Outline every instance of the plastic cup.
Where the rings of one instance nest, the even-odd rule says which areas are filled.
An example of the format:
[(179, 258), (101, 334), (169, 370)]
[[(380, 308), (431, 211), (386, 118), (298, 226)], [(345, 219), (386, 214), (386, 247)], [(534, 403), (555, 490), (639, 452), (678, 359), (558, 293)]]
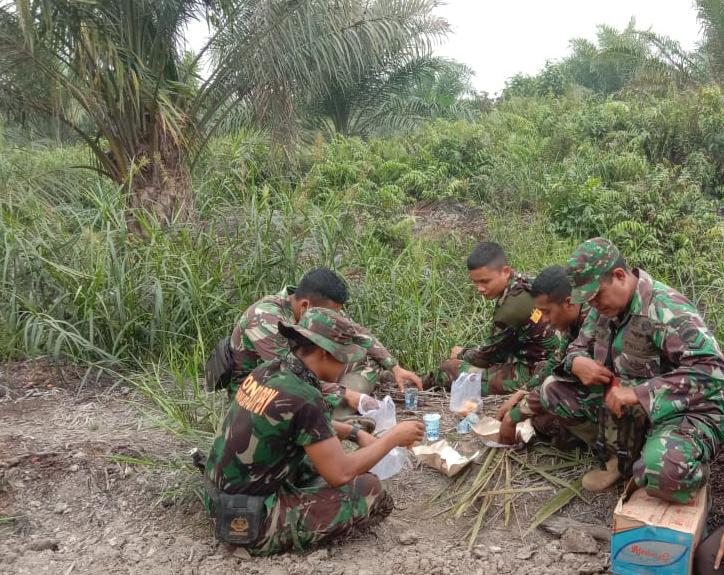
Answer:
[(457, 432), (460, 434), (466, 434), (470, 432), (472, 427), (470, 420), (466, 417), (459, 421), (457, 428)]
[(437, 441), (439, 438), (440, 423), (441, 415), (438, 413), (431, 413), (423, 415), (423, 421), (425, 426), (426, 438), (429, 441)]
[(418, 409), (418, 390), (415, 388), (406, 388), (405, 391), (405, 409), (413, 411)]

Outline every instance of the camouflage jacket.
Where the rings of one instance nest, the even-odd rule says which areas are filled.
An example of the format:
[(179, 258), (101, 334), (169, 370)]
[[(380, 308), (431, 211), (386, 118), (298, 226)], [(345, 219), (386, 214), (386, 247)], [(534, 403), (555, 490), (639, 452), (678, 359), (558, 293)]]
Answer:
[(624, 317), (609, 319), (592, 309), (577, 339), (569, 347), (565, 360), (565, 370), (570, 373), (573, 360), (577, 357), (589, 357), (609, 367), (620, 380), (622, 385), (634, 387), (637, 397), (653, 424), (679, 414), (717, 411), (724, 414), (724, 358), (716, 340), (690, 301), (675, 290), (653, 279), (644, 270), (633, 270), (639, 282)]
[(545, 379), (564, 363), (568, 349), (571, 343), (576, 340), (584, 323), (591, 309), (588, 304), (581, 304), (580, 310), (576, 322), (565, 330), (556, 330), (556, 346), (550, 353), (546, 359), (536, 364), (534, 373), (531, 379), (526, 383), (526, 390), (531, 390), (540, 387)]
[[(278, 331), (278, 323), (282, 321), (294, 323), (295, 321), (289, 296), (294, 293), (294, 286), (287, 286), (275, 295), (266, 296), (249, 307), (236, 324), (232, 333), (231, 346), (233, 353), (235, 371), (247, 374), (263, 362), (282, 357), (288, 353), (287, 340)], [(398, 363), (380, 342), (368, 330), (354, 323), (360, 337), (359, 345), (365, 349), (368, 357), (375, 361), (384, 369), (390, 369)]]
[(478, 348), (466, 349), (458, 357), (477, 367), (485, 368), (495, 364), (504, 363), (510, 355), (531, 366), (546, 359), (551, 350), (555, 349), (558, 344), (554, 329), (541, 318), (541, 312), (535, 308), (530, 294), (531, 284), (528, 278), (520, 274), (513, 273), (505, 292), (496, 300), (493, 318), (493, 326), (490, 337)]
[(330, 412), (322, 396), (316, 376), (294, 355), (288, 354), (287, 358), (266, 363), (253, 371), (240, 386), (211, 448), (206, 469), (208, 479), (219, 489), (229, 493), (241, 493), (251, 495), (272, 495), (288, 482), (293, 482), (296, 472), (302, 468), (305, 455), (305, 446), (336, 436), (331, 423)]

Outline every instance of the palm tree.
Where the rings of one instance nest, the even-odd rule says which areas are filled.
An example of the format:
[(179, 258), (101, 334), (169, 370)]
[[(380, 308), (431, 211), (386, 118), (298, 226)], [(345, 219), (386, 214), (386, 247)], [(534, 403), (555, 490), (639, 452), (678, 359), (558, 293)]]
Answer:
[[(0, 0), (0, 105), (5, 109), (20, 101), (26, 113), (55, 119), (87, 144), (96, 161), (95, 169), (128, 187), (129, 224), (140, 232), (138, 210), (147, 210), (164, 223), (191, 217), (190, 166), (226, 116), (242, 102), (252, 102), (259, 119), (272, 118), (278, 134), (293, 124), (295, 99), (300, 94), (319, 94), (321, 77), (335, 76), (345, 81), (371, 66), (382, 64), (391, 47), (403, 44), (417, 34), (420, 20), (437, 4), (431, 0), (128, 0)], [(190, 21), (203, 18), (212, 33), (194, 59), (186, 56), (183, 34)], [(201, 62), (210, 66), (205, 79), (193, 75)]]
[(709, 78), (714, 82), (720, 84), (724, 83), (724, 0), (697, 0), (698, 19), (701, 25), (702, 39), (699, 47), (699, 51), (705, 63)]

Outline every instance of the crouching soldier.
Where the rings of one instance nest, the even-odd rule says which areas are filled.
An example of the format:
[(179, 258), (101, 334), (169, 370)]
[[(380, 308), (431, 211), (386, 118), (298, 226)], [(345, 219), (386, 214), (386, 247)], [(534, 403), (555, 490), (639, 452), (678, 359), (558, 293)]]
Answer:
[[(724, 357), (714, 337), (692, 304), (677, 291), (653, 279), (643, 270), (629, 268), (613, 244), (601, 237), (581, 243), (568, 261), (567, 273), (572, 286), (571, 302), (576, 303), (588, 302), (592, 308), (576, 340), (568, 348), (563, 368), (570, 378), (548, 378), (541, 387), (540, 398), (544, 408), (574, 424), (590, 420), (603, 428), (604, 418), (612, 415), (618, 428), (618, 457), (609, 460), (605, 470), (595, 470), (584, 478), (584, 487), (595, 490), (608, 488), (626, 471), (628, 461), (634, 461), (632, 473), (637, 485), (652, 495), (671, 502), (687, 503), (708, 478), (709, 464), (724, 437)], [(627, 436), (636, 425), (636, 411), (642, 412), (650, 427), (640, 455), (628, 452)]]
[[(233, 395), (238, 384), (255, 368), (263, 362), (283, 357), (288, 351), (288, 340), (278, 332), (278, 322), (297, 323), (309, 307), (321, 307), (340, 312), (348, 297), (347, 285), (339, 275), (326, 268), (316, 268), (304, 274), (298, 286), (287, 286), (277, 294), (266, 296), (249, 307), (235, 325), (231, 336), (220, 341), (206, 367), (206, 385), (210, 390), (227, 387)], [(389, 371), (401, 389), (408, 380), (421, 389), (421, 379), (414, 372), (404, 369), (382, 344), (368, 330), (350, 320), (349, 324), (354, 329), (358, 345), (363, 348), (364, 353), (361, 359), (345, 366), (345, 375), (339, 383), (322, 380), (324, 394), (336, 394), (348, 408), (341, 406), (336, 413), (356, 413), (361, 392), (370, 394), (384, 373)]]
[(481, 395), (507, 394), (519, 389), (532, 377), (536, 364), (544, 360), (556, 344), (555, 333), (534, 306), (530, 292), (531, 282), (524, 276), (515, 272), (508, 264), (507, 257), (502, 247), (495, 242), (482, 242), (476, 246), (467, 259), (468, 274), (479, 294), (486, 299), (495, 301), (492, 330), (487, 340), (478, 347), (454, 347), (448, 360), (441, 365), (438, 373), (429, 377), (428, 382), (450, 388), (451, 383), (463, 372), (481, 372)]
[[(303, 551), (311, 546), (346, 534), (356, 525), (376, 523), (392, 511), (392, 499), (382, 488), (378, 478), (367, 472), (394, 447), (407, 446), (423, 438), (424, 427), (420, 421), (403, 421), (378, 440), (353, 426), (330, 421), (329, 407), (323, 398), (320, 381), (337, 381), (348, 364), (360, 361), (365, 355), (354, 324), (334, 311), (322, 308), (310, 308), (297, 323), (285, 322), (278, 324), (278, 333), (287, 339), (291, 353), (258, 367), (240, 384), (209, 455), (205, 473), (209, 507), (215, 520), (217, 537), (227, 542), (242, 545), (255, 555), (266, 555), (291, 550)], [(339, 439), (355, 440), (361, 448), (351, 453), (345, 453)]]
[[(558, 331), (558, 347), (547, 359), (537, 365), (533, 376), (522, 390), (516, 392), (498, 409), (497, 418), (502, 421), (500, 435), (502, 443), (510, 444), (515, 443), (515, 432), (517, 423), (532, 418), (534, 427), (545, 434), (551, 428), (556, 426), (557, 422), (551, 422), (551, 418), (558, 419), (545, 410), (541, 404), (539, 388), (545, 379), (550, 376), (565, 358), (569, 344), (577, 338), (590, 309), (587, 304), (571, 303), (571, 287), (564, 267), (558, 266), (550, 266), (542, 271), (532, 283), (531, 294), (535, 306), (542, 314), (542, 319)], [(585, 428), (592, 429), (589, 423)]]

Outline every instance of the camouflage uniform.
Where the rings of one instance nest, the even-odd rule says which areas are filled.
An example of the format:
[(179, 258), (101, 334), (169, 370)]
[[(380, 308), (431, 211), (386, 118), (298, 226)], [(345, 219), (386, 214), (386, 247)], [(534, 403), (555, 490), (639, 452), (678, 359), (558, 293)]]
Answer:
[(523, 386), (532, 377), (536, 364), (545, 360), (550, 351), (555, 348), (557, 340), (555, 332), (549, 324), (541, 319), (541, 312), (535, 308), (530, 294), (531, 284), (527, 277), (513, 272), (505, 291), (496, 301), (493, 316), (493, 327), (490, 335), (482, 346), (475, 348), (464, 349), (458, 356), (462, 363), (459, 372), (482, 371), (481, 395), (488, 395), (493, 390), (515, 391)]
[[(247, 547), (252, 554), (265, 555), (291, 550), (303, 551), (313, 545), (347, 533), (355, 525), (384, 517), (392, 511), (392, 501), (374, 475), (364, 473), (340, 488), (330, 487), (314, 472), (304, 447), (336, 436), (318, 378), (291, 352), (282, 359), (276, 359), (257, 368), (240, 384), (219, 433), (213, 443), (206, 468), (207, 480), (219, 490), (232, 494), (263, 495), (266, 513), (259, 538)], [(357, 337), (355, 324), (330, 310), (311, 307), (296, 327), (291, 321), (280, 325), (280, 329), (297, 331), (345, 363), (357, 361), (364, 357), (364, 350), (358, 345), (366, 340)], [(348, 345), (340, 344), (340, 332), (344, 333)]]
[[(623, 386), (632, 387), (650, 423), (650, 430), (640, 458), (634, 464), (633, 472), (636, 483), (653, 495), (672, 501), (686, 503), (708, 477), (708, 463), (715, 455), (724, 436), (724, 357), (715, 339), (691, 303), (677, 291), (653, 279), (645, 271), (634, 269), (638, 284), (628, 308), (621, 318), (608, 319), (592, 309), (575, 343), (569, 347), (564, 364), (564, 370), (570, 374), (573, 360), (578, 357), (588, 357), (608, 366)], [(615, 267), (619, 251), (606, 240), (596, 238), (582, 243), (568, 262), (568, 272), (573, 286), (572, 301), (590, 300), (599, 290), (602, 275)], [(541, 402), (547, 410), (570, 421), (596, 421), (598, 408), (604, 400), (604, 386), (586, 387), (579, 383), (550, 378), (541, 387)]]
[[(280, 321), (294, 323), (294, 317), (290, 300), (290, 296), (294, 293), (295, 286), (287, 286), (275, 295), (266, 296), (249, 307), (237, 322), (232, 333), (231, 342), (235, 370), (242, 378), (263, 362), (282, 357), (288, 352), (287, 339), (278, 333), (277, 325)], [(392, 369), (398, 363), (386, 349), (368, 330), (353, 322), (359, 341), (359, 345), (366, 350), (366, 357), (361, 361), (349, 365), (346, 372), (360, 374), (373, 386), (377, 383), (382, 371)], [(338, 389), (338, 385), (324, 382), (323, 387), (324, 393), (332, 393)]]
[(586, 304), (582, 304), (576, 322), (564, 331), (556, 330), (557, 338), (557, 347), (546, 360), (537, 364), (533, 375), (524, 388), (528, 393), (511, 410), (511, 418), (515, 424), (532, 417), (543, 415), (547, 413), (540, 400), (540, 388), (543, 382), (553, 374), (555, 368), (561, 364), (565, 358), (569, 346), (577, 337), (590, 311), (590, 307)]

